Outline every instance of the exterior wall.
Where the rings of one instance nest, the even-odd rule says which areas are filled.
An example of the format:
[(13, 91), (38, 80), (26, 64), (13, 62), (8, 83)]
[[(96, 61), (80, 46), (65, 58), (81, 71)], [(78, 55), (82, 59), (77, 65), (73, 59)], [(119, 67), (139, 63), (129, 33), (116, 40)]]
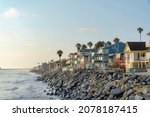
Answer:
[(74, 69), (78, 68), (78, 58), (79, 58), (77, 53), (70, 53), (69, 56), (70, 62), (70, 66), (73, 70)]
[(146, 59), (148, 62), (148, 64), (146, 64), (146, 68), (150, 71), (150, 52), (149, 50), (146, 54)]
[[(128, 71), (132, 68), (139, 69), (143, 68), (141, 69), (145, 68), (147, 62), (146, 57), (146, 52), (144, 51), (138, 51), (134, 52), (126, 53), (126, 58), (125, 63), (126, 67), (126, 71)], [(144, 54), (144, 58), (143, 56)]]
[(110, 46), (104, 48), (103, 56), (104, 55), (105, 56), (105, 60), (108, 66), (109, 65), (111, 67), (121, 67), (121, 65), (124, 65), (124, 54), (121, 53), (124, 53), (125, 43), (119, 42), (121, 43), (114, 44)]
[(140, 51), (130, 51), (128, 44), (126, 44), (125, 51), (125, 67), (127, 72), (128, 72), (133, 68), (135, 68), (137, 71), (141, 69), (141, 70), (146, 68), (146, 65), (148, 61), (146, 59), (146, 50)]
[(93, 67), (94, 62), (93, 64), (92, 62), (95, 58), (95, 56), (93, 55), (97, 54), (97, 51), (94, 49), (86, 49), (81, 51), (80, 51), (79, 55), (80, 57), (79, 64), (79, 68), (89, 68)]
[(80, 59), (80, 64), (79, 68), (83, 68), (82, 69), (86, 68), (86, 65), (89, 64), (89, 60), (88, 57), (82, 56)]
[(146, 47), (150, 47), (150, 40), (148, 41), (146, 41)]
[(146, 59), (149, 63), (150, 65), (150, 52), (147, 52), (146, 55)]
[(148, 64), (146, 66), (149, 71), (150, 71), (150, 40), (146, 42), (147, 51), (146, 55), (146, 59), (148, 62)]

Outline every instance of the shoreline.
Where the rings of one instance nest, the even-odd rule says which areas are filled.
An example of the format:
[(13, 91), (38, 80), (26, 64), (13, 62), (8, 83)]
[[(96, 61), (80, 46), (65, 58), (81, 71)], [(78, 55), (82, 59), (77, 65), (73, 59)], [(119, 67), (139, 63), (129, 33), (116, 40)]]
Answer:
[(133, 74), (135, 75), (114, 72), (116, 73), (105, 73), (101, 71), (87, 70), (66, 71), (63, 71), (57, 70), (55, 71), (47, 71), (42, 73), (41, 75), (42, 76), (37, 78), (38, 81), (42, 81), (46, 83), (48, 88), (44, 90), (45, 94), (51, 96), (58, 96), (60, 99), (65, 100), (150, 100), (150, 76), (146, 75), (141, 75)]

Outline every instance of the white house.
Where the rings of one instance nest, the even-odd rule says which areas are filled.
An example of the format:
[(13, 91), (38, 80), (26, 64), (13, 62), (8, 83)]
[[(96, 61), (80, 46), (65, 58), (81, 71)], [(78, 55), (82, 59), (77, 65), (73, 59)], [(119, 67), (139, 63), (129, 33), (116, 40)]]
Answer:
[(150, 44), (150, 40), (146, 42), (146, 46), (147, 50), (146, 54), (146, 58), (149, 62), (147, 65), (146, 65), (149, 70), (150, 70)]

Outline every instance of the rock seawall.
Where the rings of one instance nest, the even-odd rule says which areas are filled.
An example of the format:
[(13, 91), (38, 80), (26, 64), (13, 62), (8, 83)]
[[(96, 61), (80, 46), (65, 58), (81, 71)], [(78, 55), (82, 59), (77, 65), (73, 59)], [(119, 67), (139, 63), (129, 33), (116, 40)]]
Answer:
[(135, 75), (137, 74), (132, 75), (121, 73), (105, 73), (101, 71), (88, 70), (84, 70), (68, 71), (63, 72), (63, 71), (58, 70), (56, 71), (48, 72), (48, 71), (42, 74), (43, 75), (36, 80), (38, 80), (46, 82), (48, 87), (44, 92), (48, 95), (53, 95), (58, 96), (62, 99), (71, 100), (149, 100), (150, 98), (150, 76), (143, 75)]

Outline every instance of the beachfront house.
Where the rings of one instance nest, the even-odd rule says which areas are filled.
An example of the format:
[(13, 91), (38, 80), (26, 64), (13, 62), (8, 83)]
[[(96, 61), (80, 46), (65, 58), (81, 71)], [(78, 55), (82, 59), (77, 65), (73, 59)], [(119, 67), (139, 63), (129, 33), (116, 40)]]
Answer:
[(124, 53), (125, 43), (121, 42), (115, 44), (108, 46), (107, 46), (103, 48), (103, 53), (102, 51), (103, 55), (102, 53), (103, 59), (103, 66), (106, 66), (114, 68), (124, 68)]
[(146, 51), (147, 49), (146, 55), (146, 59), (148, 62), (148, 64), (146, 64), (146, 67), (149, 72), (150, 70), (150, 40), (146, 42)]
[(94, 54), (94, 63), (95, 67), (98, 67), (103, 68), (107, 67), (108, 61), (108, 57), (109, 51), (108, 50), (103, 48), (99, 48), (97, 52), (97, 53)]
[(78, 67), (78, 53), (76, 52), (74, 53), (70, 53), (69, 56), (70, 68), (75, 69), (79, 68)]
[(83, 49), (85, 50), (80, 50), (79, 55), (80, 59), (79, 60), (79, 68), (83, 68), (81, 69), (86, 68), (93, 68), (94, 62), (93, 58), (94, 60), (94, 56), (97, 51), (96, 49)]
[(147, 49), (146, 51), (146, 46), (145, 42), (127, 42), (125, 48), (124, 53), (125, 51), (125, 68), (127, 72), (134, 70), (132, 69), (134, 68), (136, 72), (143, 71), (147, 70), (146, 69), (146, 65), (148, 62), (147, 58), (146, 60), (146, 55)]

